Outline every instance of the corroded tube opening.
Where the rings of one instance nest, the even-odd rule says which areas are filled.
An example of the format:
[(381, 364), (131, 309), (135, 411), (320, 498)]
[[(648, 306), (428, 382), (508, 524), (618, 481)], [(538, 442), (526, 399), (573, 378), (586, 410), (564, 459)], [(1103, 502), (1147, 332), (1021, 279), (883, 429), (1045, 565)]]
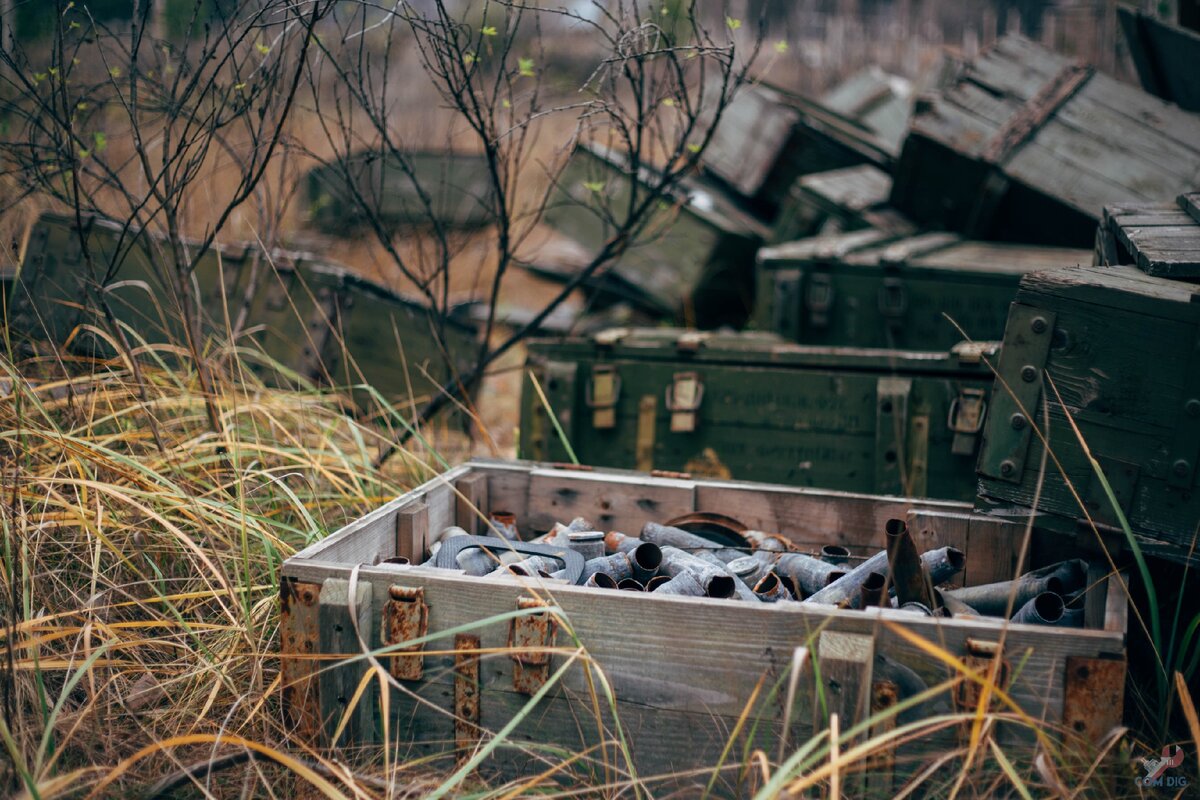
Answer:
[(708, 597), (725, 599), (733, 596), (735, 592), (735, 578), (727, 575), (713, 575), (708, 582), (706, 589), (706, 594)]
[(826, 544), (821, 549), (821, 557), (824, 561), (834, 564), (842, 564), (848, 561), (850, 554), (849, 549), (841, 545), (831, 544)]
[(669, 582), (671, 578), (667, 576), (656, 576), (649, 581), (645, 586), (645, 591), (649, 592), (653, 592), (663, 585)]
[(583, 586), (606, 589), (618, 589), (618, 584), (612, 577), (605, 573), (595, 573), (587, 579)]
[(641, 592), (645, 590), (645, 588), (642, 583), (632, 578), (627, 578), (617, 583), (617, 589), (625, 591), (634, 591)]
[(663, 556), (661, 548), (654, 543), (644, 542), (634, 549), (631, 556), (631, 560), (637, 569), (650, 573), (656, 572), (662, 563)]
[(897, 518), (893, 518), (888, 520), (885, 524), (885, 531), (889, 537), (903, 536), (907, 531), (907, 525), (905, 521)]
[(862, 585), (861, 590), (861, 596), (862, 600), (861, 605), (863, 608), (880, 606), (886, 582), (886, 577), (882, 574), (878, 572), (871, 572), (867, 576)]
[(1047, 592), (1040, 595), (1035, 599), (1035, 607), (1039, 615), (1050, 624), (1056, 622), (1062, 617), (1064, 610), (1064, 604), (1061, 596), (1056, 593), (1051, 593)]

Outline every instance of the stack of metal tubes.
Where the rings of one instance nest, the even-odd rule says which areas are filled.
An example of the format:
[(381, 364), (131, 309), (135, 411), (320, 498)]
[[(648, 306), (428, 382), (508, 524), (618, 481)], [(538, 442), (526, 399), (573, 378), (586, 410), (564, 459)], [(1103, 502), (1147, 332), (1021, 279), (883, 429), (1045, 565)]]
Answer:
[[(828, 544), (817, 554), (800, 553), (785, 536), (749, 530), (740, 533), (750, 547), (745, 549), (721, 544), (677, 527), (647, 521), (639, 536), (599, 531), (586, 519), (576, 518), (531, 541), (577, 551), (585, 562), (577, 583), (594, 588), (762, 602), (798, 602), (852, 609), (890, 607), (925, 616), (1005, 617), (1026, 624), (1082, 627), (1086, 563), (1072, 559), (1024, 574), (1015, 580), (953, 589), (950, 583), (962, 572), (967, 558), (961, 550), (947, 546), (920, 553), (904, 521), (893, 518), (885, 525), (886, 548), (855, 563), (847, 548)], [(487, 579), (512, 576), (558, 580), (567, 576), (561, 560), (551, 555), (529, 555), (507, 547), (499, 540), (496, 547), (461, 550), (456, 565), (467, 574)], [(520, 541), (514, 517), (498, 511), (490, 519), (491, 534), (508, 543)], [(434, 540), (428, 564), (433, 564), (440, 546), (451, 537), (468, 535), (462, 528), (448, 527)]]

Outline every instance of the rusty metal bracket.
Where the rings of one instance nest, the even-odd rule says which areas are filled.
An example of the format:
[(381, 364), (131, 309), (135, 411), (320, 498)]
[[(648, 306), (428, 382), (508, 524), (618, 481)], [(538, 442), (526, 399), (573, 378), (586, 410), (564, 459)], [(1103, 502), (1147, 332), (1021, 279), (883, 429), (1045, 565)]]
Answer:
[[(966, 653), (962, 660), (967, 668), (978, 673), (989, 674), (995, 661), (998, 656), (1000, 660), (996, 675), (995, 686), (1002, 689), (1007, 686), (1011, 672), (1011, 665), (1001, 654), (1000, 644), (998, 642), (966, 638)], [(978, 706), (981, 698), (983, 687), (973, 680), (964, 678), (956, 687), (955, 704), (959, 712), (973, 712)]]
[(1021, 482), (1041, 395), (1043, 373), (1049, 353), (1057, 318), (1055, 312), (1015, 302), (1010, 309), (997, 370), (998, 379), (991, 400), (991, 424), (986, 427), (984, 444), (978, 462), (978, 472), (985, 476), (1015, 483)]
[[(424, 588), (391, 585), (388, 592), (388, 599), (384, 608), (382, 638), (384, 645), (393, 645), (423, 637), (427, 634), (428, 618), (428, 606), (424, 601)], [(393, 652), (389, 673), (398, 680), (418, 680), (422, 677), (424, 643), (418, 643)]]
[(592, 424), (595, 429), (611, 429), (616, 427), (616, 407), (621, 393), (621, 379), (615, 365), (611, 364), (598, 363), (593, 365), (590, 379), (587, 385), (585, 401), (588, 407), (592, 409)]
[(703, 401), (704, 386), (698, 373), (689, 371), (675, 373), (672, 380), (665, 393), (665, 406), (671, 412), (670, 431), (677, 433), (694, 432), (697, 424), (697, 413)]
[(657, 397), (652, 394), (642, 395), (639, 401), (635, 445), (635, 464), (637, 470), (645, 472), (653, 469), (656, 429)]
[(318, 664), (315, 658), (319, 650), (318, 602), (321, 588), (320, 584), (301, 582), (291, 578), (284, 578), (281, 584), (281, 618), (280, 623), (281, 641), (280, 674), (282, 686), (282, 704), (285, 717), (297, 740), (316, 745), (320, 733), (321, 719), (318, 681), (316, 675)]
[(809, 326), (815, 328), (827, 328), (830, 323), (830, 315), (833, 305), (835, 293), (831, 275), (827, 272), (817, 272), (810, 276), (805, 290), (804, 301)]
[(479, 667), (481, 641), (479, 636), (470, 634), (456, 634), (454, 641), (454, 699), (455, 743), (460, 761), (469, 756), (476, 748), (480, 740), (480, 725), (481, 713)]
[[(514, 618), (511, 622), (509, 640), (509, 645), (512, 649), (513, 671), (513, 687), (515, 691), (531, 695), (536, 693), (548, 680), (551, 657), (549, 649), (553, 647), (557, 628), (557, 619), (547, 611)], [(534, 597), (521, 597), (518, 601), (518, 608), (524, 610), (545, 607), (546, 603)]]
[(951, 401), (947, 418), (947, 429), (954, 434), (950, 451), (955, 455), (970, 456), (975, 454), (978, 437), (985, 421), (987, 410), (986, 393), (984, 389), (970, 388), (962, 388), (957, 396)]
[(1095, 658), (1067, 656), (1064, 678), (1063, 727), (1090, 743), (1100, 742), (1111, 730), (1121, 724), (1123, 714), (1126, 661), (1119, 657)]

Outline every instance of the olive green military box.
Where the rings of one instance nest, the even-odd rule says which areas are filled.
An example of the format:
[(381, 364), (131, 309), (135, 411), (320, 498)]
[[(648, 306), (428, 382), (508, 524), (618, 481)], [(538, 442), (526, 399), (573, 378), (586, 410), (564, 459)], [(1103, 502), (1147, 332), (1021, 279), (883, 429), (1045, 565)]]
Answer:
[(994, 352), (994, 344), (931, 352), (799, 346), (767, 333), (716, 334), (674, 329), (611, 329), (593, 337), (531, 341), (522, 400), (520, 447), (522, 457), (555, 461), (575, 459), (587, 465), (659, 470), (843, 490), (953, 499), (974, 498), (976, 437), (987, 412), (991, 375), (980, 355)]
[[(1102, 529), (1120, 533), (1122, 514), (1149, 553), (1184, 560), (1195, 560), (1200, 508), (1200, 288), (1188, 283), (1151, 276), (1131, 266), (1089, 267), (1033, 273), (1024, 278), (1008, 318), (992, 403), (979, 460), (981, 507), (1014, 507), (1024, 516), (1035, 504), (1043, 527), (1092, 534), (1090, 520)], [(1111, 488), (1119, 514), (1094, 468), (1093, 457)], [(1043, 459), (1043, 437), (1053, 456)]]
[(814, 345), (948, 350), (963, 339), (996, 340), (1002, 336), (1007, 313), (1021, 276), (1030, 271), (1091, 263), (1090, 251), (969, 241), (949, 233), (931, 233), (901, 238), (891, 231), (869, 228), (848, 233), (815, 237), (759, 250), (758, 298), (754, 327), (774, 331), (794, 341)]
[(771, 239), (773, 243), (789, 242), (817, 235), (825, 235), (870, 228), (897, 235), (911, 235), (917, 232), (915, 225), (901, 214), (888, 206), (892, 180), (886, 172), (871, 164), (855, 166), (802, 176), (793, 184), (772, 229)]
[(1194, 281), (1200, 278), (1200, 192), (1179, 195), (1175, 202), (1157, 203), (1130, 203), (1105, 207), (1101, 224), (1097, 231), (1094, 264), (1107, 266), (1132, 265), (1151, 275)]
[(439, 226), (449, 229), (482, 227), (494, 221), (494, 196), (486, 161), (482, 155), (436, 151), (418, 151), (398, 156), (368, 151), (354, 154), (343, 162), (322, 165), (310, 171), (305, 180), (310, 224), (324, 233), (351, 237), (377, 221), (385, 232), (406, 228)]
[[(753, 302), (754, 254), (760, 242), (767, 237), (768, 229), (740, 206), (734, 198), (712, 182), (689, 177), (676, 186), (673, 195), (655, 204), (630, 247), (586, 284), (603, 298), (625, 300), (648, 312), (706, 328), (728, 325), (739, 327), (748, 319)], [(597, 146), (582, 145), (574, 151), (546, 208), (543, 219), (547, 225), (579, 244), (584, 257), (595, 257), (616, 232), (613, 221), (624, 222), (632, 188), (637, 185), (640, 198), (657, 177), (648, 169), (643, 169), (635, 181), (621, 154)], [(551, 277), (569, 281), (585, 264), (566, 261), (559, 263), (541, 263), (531, 268)]]
[[(321, 383), (342, 386), (370, 385), (390, 401), (426, 398), (451, 375), (431, 330), (439, 321), (425, 306), (310, 255), (248, 246), (215, 247), (200, 260), (191, 279), (199, 302), (202, 332), (220, 343), (235, 339), (250, 365), (269, 377), (292, 373)], [(9, 333), (33, 350), (43, 342), (71, 346), (77, 353), (104, 356), (114, 353), (96, 298), (99, 286), (132, 345), (186, 342), (173, 274), (159, 266), (172, 263), (163, 238), (104, 219), (85, 217), (83, 237), (73, 217), (44, 212), (33, 225), (27, 237), (23, 261), (10, 295)], [(458, 321), (443, 319), (444, 339), (456, 365), (473, 354), (474, 331)]]

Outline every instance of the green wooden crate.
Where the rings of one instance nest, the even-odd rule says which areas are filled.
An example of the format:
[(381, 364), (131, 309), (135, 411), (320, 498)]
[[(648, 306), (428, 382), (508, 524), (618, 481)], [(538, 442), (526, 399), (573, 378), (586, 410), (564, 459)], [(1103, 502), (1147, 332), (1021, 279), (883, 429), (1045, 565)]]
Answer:
[[(754, 253), (768, 230), (718, 186), (698, 178), (685, 178), (673, 197), (660, 203), (639, 238), (588, 286), (604, 298), (625, 300), (653, 314), (688, 321), (700, 327), (741, 326), (749, 316), (753, 301)], [(614, 232), (608, 218), (623, 219), (632, 186), (631, 176), (620, 154), (595, 146), (580, 146), (572, 155), (545, 210), (544, 223), (575, 242), (587, 258), (596, 255)], [(563, 280), (569, 279), (584, 265), (573, 260), (544, 262), (532, 267), (543, 274)], [(653, 179), (648, 169), (637, 178), (642, 185)]]
[(1123, 6), (1116, 10), (1129, 52), (1143, 88), (1158, 97), (1177, 104), (1185, 110), (1200, 112), (1200, 33), (1162, 20), (1136, 9)]
[[(248, 362), (272, 379), (289, 371), (318, 382), (339, 385), (370, 384), (391, 402), (426, 396), (451, 377), (428, 327), (436, 322), (423, 305), (308, 254), (277, 250), (267, 254), (258, 247), (222, 246), (203, 256), (194, 273), (195, 288), (201, 300), (203, 334), (225, 340), (232, 329), (240, 330), (239, 345), (262, 353)], [(12, 291), (9, 332), (30, 347), (70, 344), (75, 351), (108, 357), (114, 351), (102, 337), (87, 334), (82, 325), (107, 329), (86, 288), (100, 282), (117, 319), (128, 327), (132, 343), (179, 343), (185, 340), (181, 313), (158, 265), (166, 262), (164, 239), (99, 218), (85, 218), (86, 234), (81, 238), (73, 217), (44, 212), (28, 233), (23, 261)], [(474, 331), (460, 322), (445, 320), (446, 340), (458, 368), (474, 354)], [(89, 276), (80, 242), (85, 238), (98, 274)]]
[(1004, 37), (971, 64), (958, 83), (917, 103), (909, 135), (895, 170), (891, 204), (926, 228), (952, 230), (974, 238), (1090, 248), (1103, 206), (1116, 202), (1155, 201), (1194, 189), (1200, 170), (1200, 117), (1051, 52), (1019, 36)]
[(1100, 265), (1132, 265), (1151, 275), (1189, 280), (1200, 279), (1200, 191), (1179, 196), (1175, 203), (1136, 203), (1106, 207), (1097, 234), (1094, 263)]
[[(361, 152), (353, 155), (342, 164), (329, 164), (316, 167), (307, 174), (304, 182), (310, 224), (323, 232), (343, 236), (357, 236), (373, 214), (386, 231), (439, 224), (448, 229), (483, 227), (494, 222), (494, 194), (485, 158), (481, 155), (435, 151), (404, 153), (404, 160), (377, 152)], [(372, 215), (363, 210), (364, 203)]]
[(772, 228), (771, 239), (773, 243), (789, 242), (813, 236), (833, 234), (871, 228), (898, 235), (909, 235), (917, 232), (914, 224), (888, 205), (892, 184), (891, 176), (874, 165), (864, 164), (802, 176), (793, 184)]
[(1091, 263), (1092, 253), (1082, 250), (969, 241), (949, 233), (929, 233), (903, 238), (882, 230), (870, 228), (844, 234), (816, 237), (762, 249), (759, 253), (758, 301), (755, 313), (755, 327), (774, 331), (794, 341), (811, 345), (948, 349), (966, 337), (977, 340), (999, 340), (1020, 276), (1031, 271)]
[[(1115, 530), (1119, 520), (1068, 417), (1072, 420), (1107, 478), (1124, 514), (1147, 551), (1175, 559), (1193, 559), (1200, 509), (1200, 349), (1200, 294), (1194, 285), (1147, 275), (1132, 266), (1079, 268), (1033, 273), (1024, 278), (1009, 315), (997, 374), (1011, 391), (995, 391), (979, 461), (980, 491), (989, 501), (1028, 510), (1040, 490), (1037, 506), (1045, 526), (1076, 530), (1085, 515), (1075, 493), (1102, 529)], [(1033, 434), (1030, 421), (1046, 434), (1054, 457), (1047, 462), (1043, 483), (1039, 478), (1043, 457), (1042, 438)]]
[[(576, 458), (588, 465), (675, 471), (845, 490), (969, 500), (975, 493), (975, 437), (986, 410), (991, 374), (979, 354), (994, 351), (994, 344), (936, 352), (798, 346), (768, 333), (709, 334), (672, 329), (614, 329), (590, 338), (532, 340), (527, 366), (538, 381)], [(522, 393), (521, 456), (543, 460), (566, 461), (571, 457), (528, 376)]]

